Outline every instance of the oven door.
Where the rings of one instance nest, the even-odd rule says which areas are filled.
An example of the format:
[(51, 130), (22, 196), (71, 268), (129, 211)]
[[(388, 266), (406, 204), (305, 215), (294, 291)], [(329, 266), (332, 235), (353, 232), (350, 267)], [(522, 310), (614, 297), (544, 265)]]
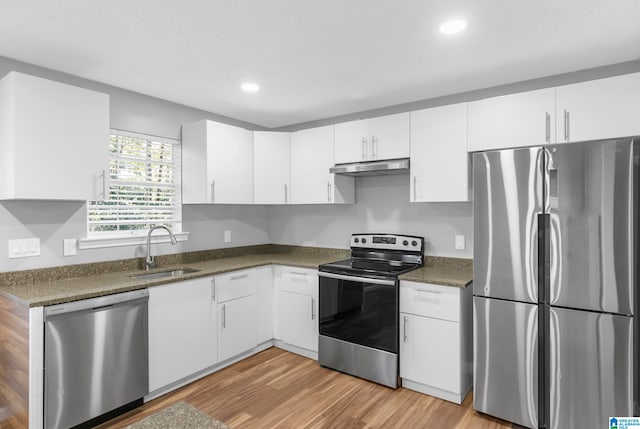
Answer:
[(319, 334), (325, 336), (364, 346), (394, 353), (398, 352), (398, 294), (397, 281), (393, 279), (375, 279), (323, 272), (319, 272)]

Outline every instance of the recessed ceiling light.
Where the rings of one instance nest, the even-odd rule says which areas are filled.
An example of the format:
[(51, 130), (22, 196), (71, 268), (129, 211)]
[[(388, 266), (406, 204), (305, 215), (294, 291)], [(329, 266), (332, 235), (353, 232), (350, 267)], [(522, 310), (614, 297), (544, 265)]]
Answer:
[(462, 31), (466, 28), (467, 24), (465, 20), (459, 19), (455, 19), (444, 22), (439, 29), (441, 33), (446, 34), (453, 34), (458, 33)]
[(241, 89), (246, 92), (256, 92), (260, 89), (258, 85), (254, 83), (248, 82), (246, 82), (241, 85)]

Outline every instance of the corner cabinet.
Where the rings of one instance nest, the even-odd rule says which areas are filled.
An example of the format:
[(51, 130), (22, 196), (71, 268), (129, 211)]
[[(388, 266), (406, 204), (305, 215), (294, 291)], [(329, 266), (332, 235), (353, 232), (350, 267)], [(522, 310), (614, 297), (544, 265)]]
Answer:
[(472, 287), (461, 288), (406, 281), (400, 281), (400, 376), (404, 387), (460, 404), (472, 388)]
[(290, 133), (284, 132), (269, 132), (257, 131), (253, 133), (254, 187), (254, 204), (287, 204), (290, 200)]
[(88, 200), (103, 200), (106, 186), (105, 172), (108, 167), (109, 118), (109, 95), (16, 72), (10, 72), (0, 82), (0, 199)]
[(539, 145), (555, 142), (555, 87), (484, 99), (468, 103), (468, 151), (475, 151)]
[(620, 137), (640, 135), (640, 122), (638, 112), (640, 112), (640, 99), (636, 96), (640, 91), (640, 72), (624, 75), (556, 87), (556, 136), (558, 142), (571, 142)]
[(311, 204), (354, 203), (355, 199), (355, 181), (353, 177), (330, 174), (329, 169), (334, 166), (334, 126), (326, 126), (293, 132), (291, 138), (291, 204)]
[(252, 131), (237, 127), (208, 120), (204, 120), (182, 126), (182, 200), (184, 204), (215, 203), (240, 204), (253, 204), (253, 135)]
[(301, 352), (308, 357), (317, 358), (318, 344), (318, 275), (316, 270), (302, 268), (277, 266), (274, 277), (276, 298), (275, 314), (276, 314), (274, 335), (276, 339), (285, 343), (296, 348), (295, 352)]
[(410, 191), (410, 202), (454, 202), (470, 200), (470, 164), (467, 149), (467, 103), (457, 104), (411, 112)]
[(409, 157), (410, 136), (410, 117), (409, 112), (343, 123), (335, 124), (335, 164), (389, 159), (404, 158)]
[(217, 312), (218, 306), (215, 300), (214, 277), (204, 278), (168, 284), (149, 288), (148, 326), (149, 332), (149, 388), (150, 392), (160, 389), (217, 363)]

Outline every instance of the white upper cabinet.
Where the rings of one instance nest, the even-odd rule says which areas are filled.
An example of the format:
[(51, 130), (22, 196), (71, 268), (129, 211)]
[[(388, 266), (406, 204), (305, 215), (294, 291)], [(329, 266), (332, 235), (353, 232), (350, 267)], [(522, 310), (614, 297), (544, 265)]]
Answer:
[(108, 166), (109, 118), (109, 95), (16, 72), (11, 72), (0, 81), (0, 199), (90, 200), (103, 200), (106, 186), (104, 174)]
[(242, 128), (211, 121), (204, 120), (190, 124), (184, 125), (182, 131), (182, 145), (183, 203), (214, 203), (247, 204), (253, 203), (253, 132)]
[(584, 141), (588, 140), (636, 135), (640, 134), (640, 100), (637, 95), (640, 91), (640, 73), (634, 73), (625, 75), (562, 86), (556, 89), (556, 137), (558, 142)]
[(468, 103), (468, 151), (476, 151), (538, 145), (554, 142), (555, 118), (555, 87), (479, 100)]
[(287, 204), (290, 200), (290, 133), (282, 132), (264, 132), (256, 131), (253, 136), (254, 176), (254, 204)]
[(330, 173), (329, 169), (334, 166), (334, 126), (325, 126), (293, 132), (291, 136), (291, 203), (296, 204), (341, 203), (353, 203), (355, 196), (355, 182), (353, 177), (335, 175)]
[(410, 113), (401, 113), (376, 118), (349, 122), (335, 125), (335, 164), (365, 161), (404, 158), (409, 157), (410, 137)]
[(411, 112), (411, 140), (410, 163), (411, 174), (410, 191), (410, 202), (434, 202), (469, 201), (469, 163), (467, 149), (467, 103), (457, 104)]

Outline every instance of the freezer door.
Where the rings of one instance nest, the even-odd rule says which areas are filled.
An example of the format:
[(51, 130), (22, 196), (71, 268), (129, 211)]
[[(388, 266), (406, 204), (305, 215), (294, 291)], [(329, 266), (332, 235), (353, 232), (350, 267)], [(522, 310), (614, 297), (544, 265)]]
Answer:
[(545, 198), (550, 216), (550, 260), (548, 301), (550, 305), (629, 315), (633, 314), (634, 254), (635, 233), (634, 222), (634, 170), (637, 165), (637, 155), (631, 138), (623, 140), (596, 141), (553, 146), (547, 148), (545, 169), (550, 180), (545, 189)]
[(539, 419), (538, 376), (538, 306), (533, 304), (505, 301), (474, 296), (474, 409), (530, 428), (537, 428)]
[(550, 307), (549, 338), (549, 420), (546, 428), (599, 428), (608, 427), (609, 416), (633, 416), (632, 399), (633, 374), (632, 369), (632, 317)]
[(538, 302), (538, 214), (542, 212), (543, 152), (541, 148), (521, 149), (475, 153), (473, 157), (474, 195), (474, 262), (473, 285), (475, 295), (529, 302)]

